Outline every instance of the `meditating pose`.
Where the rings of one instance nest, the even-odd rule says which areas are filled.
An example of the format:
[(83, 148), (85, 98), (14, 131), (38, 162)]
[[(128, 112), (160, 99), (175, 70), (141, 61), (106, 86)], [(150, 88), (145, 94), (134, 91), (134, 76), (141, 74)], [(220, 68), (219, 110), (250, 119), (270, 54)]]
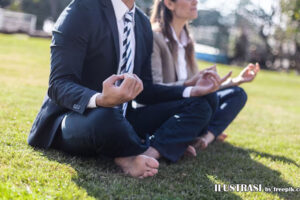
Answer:
[[(212, 114), (212, 110), (206, 98), (197, 97), (204, 93), (208, 93), (216, 90), (222, 82), (219, 76), (213, 72), (209, 72), (199, 80), (207, 84), (200, 84), (195, 86), (191, 95), (187, 99), (185, 95), (189, 89), (185, 86), (164, 86), (157, 84), (153, 84), (151, 70), (151, 58), (153, 42), (153, 35), (149, 20), (135, 5), (135, 0), (74, 0), (61, 14), (55, 25), (51, 47), (51, 68), (48, 91), (41, 108), (34, 122), (27, 142), (34, 147), (47, 148), (55, 148), (71, 154), (87, 156), (100, 154), (114, 158), (115, 163), (121, 167), (124, 172), (134, 177), (142, 178), (155, 175), (158, 171), (159, 163), (157, 159), (163, 157), (175, 163), (186, 151), (193, 152), (192, 142), (197, 138), (197, 134), (203, 130), (207, 125)], [(146, 106), (138, 108), (132, 100)]]
[[(154, 40), (152, 59), (152, 72), (154, 84), (158, 84), (170, 86), (184, 86), (193, 88), (201, 76), (208, 71), (217, 71), (215, 66), (198, 72), (198, 67), (195, 58), (194, 45), (189, 33), (187, 22), (196, 18), (198, 14), (197, 5), (197, 0), (155, 0), (150, 20), (152, 25)], [(251, 82), (256, 76), (260, 68), (259, 64), (249, 64), (237, 77), (229, 79), (221, 85), (216, 94), (218, 98), (218, 102), (209, 100), (212, 108), (216, 108), (205, 131), (201, 132), (194, 144), (195, 147), (204, 149), (216, 138), (222, 141), (228, 136), (223, 132), (235, 118), (244, 106), (247, 100), (247, 94), (239, 85), (246, 82)]]

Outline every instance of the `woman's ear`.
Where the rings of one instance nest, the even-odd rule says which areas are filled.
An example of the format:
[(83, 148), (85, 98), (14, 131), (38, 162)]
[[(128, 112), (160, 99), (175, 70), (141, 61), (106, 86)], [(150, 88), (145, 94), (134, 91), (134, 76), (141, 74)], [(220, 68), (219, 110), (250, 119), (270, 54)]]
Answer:
[(170, 10), (173, 11), (174, 9), (174, 4), (175, 2), (171, 0), (164, 0), (164, 2), (163, 2), (166, 7)]

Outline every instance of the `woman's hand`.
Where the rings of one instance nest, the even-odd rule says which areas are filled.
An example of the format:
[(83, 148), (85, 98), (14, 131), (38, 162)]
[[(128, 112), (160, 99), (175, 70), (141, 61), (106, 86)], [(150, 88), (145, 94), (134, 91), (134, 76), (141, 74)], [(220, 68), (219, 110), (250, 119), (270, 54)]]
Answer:
[(222, 83), (225, 81), (231, 76), (232, 72), (230, 72), (225, 76), (222, 78), (214, 71), (210, 70), (202, 74), (201, 78), (197, 81), (195, 85), (191, 91), (191, 96), (203, 96), (213, 92), (217, 91)]
[(184, 86), (195, 86), (198, 80), (201, 79), (206, 72), (211, 71), (217, 72), (216, 69), (216, 65), (214, 65), (212, 66), (202, 70), (197, 73), (192, 77), (184, 82)]
[(201, 77), (202, 75), (200, 70), (199, 72), (198, 72), (192, 77), (184, 82), (184, 86), (194, 86), (196, 83)]
[(240, 85), (240, 84), (253, 81), (257, 74), (260, 70), (260, 66), (257, 62), (256, 65), (255, 65), (251, 63), (246, 67), (245, 67), (241, 73), (240, 73), (238, 77), (232, 79), (233, 84), (236, 85)]

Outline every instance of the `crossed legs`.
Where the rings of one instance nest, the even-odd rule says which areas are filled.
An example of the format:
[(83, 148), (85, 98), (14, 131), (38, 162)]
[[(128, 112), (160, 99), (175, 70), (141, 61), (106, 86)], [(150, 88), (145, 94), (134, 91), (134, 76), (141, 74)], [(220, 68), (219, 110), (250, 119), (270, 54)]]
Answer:
[[(161, 156), (175, 162), (180, 158), (201, 130), (208, 122), (212, 113), (211, 109), (207, 101), (203, 98), (190, 98), (177, 101), (158, 104), (135, 110), (129, 108), (127, 120), (118, 109), (101, 107), (88, 110), (83, 115), (73, 112), (71, 112), (64, 117), (61, 126), (61, 131), (55, 140), (57, 147), (62, 150), (71, 154), (84, 156), (101, 154), (110, 157), (114, 158), (115, 163), (121, 167), (124, 172), (134, 177), (138, 177), (142, 178), (155, 175), (158, 171), (159, 164), (157, 159)], [(149, 134), (153, 137), (149, 140)], [(142, 142), (142, 137), (146, 142)]]
[(205, 96), (212, 107), (214, 113), (206, 129), (205, 134), (202, 134), (200, 138), (199, 136), (194, 144), (194, 146), (197, 148), (205, 149), (208, 145), (210, 143), (216, 139), (220, 138), (220, 140), (224, 140), (228, 135), (223, 134), (224, 131), (235, 118), (242, 109), (246, 103), (247, 99), (247, 95), (245, 91), (239, 87), (235, 86), (233, 87), (227, 88), (220, 90), (213, 94)]
[(120, 166), (125, 173), (135, 177), (144, 178), (150, 176), (154, 176), (158, 171), (159, 164), (157, 160), (141, 154), (150, 147), (146, 144), (141, 142), (141, 140), (119, 110), (112, 108), (94, 108), (86, 111), (83, 115), (73, 112), (71, 112), (64, 117), (61, 126), (61, 132), (56, 139), (56, 145), (59, 149), (71, 154), (87, 156), (100, 154), (114, 158), (115, 163)]

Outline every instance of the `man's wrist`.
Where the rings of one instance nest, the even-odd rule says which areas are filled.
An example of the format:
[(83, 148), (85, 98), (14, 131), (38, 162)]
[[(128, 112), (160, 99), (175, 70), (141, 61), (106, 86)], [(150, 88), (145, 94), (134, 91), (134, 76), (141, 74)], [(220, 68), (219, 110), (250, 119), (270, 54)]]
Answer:
[(102, 93), (98, 93), (98, 95), (96, 97), (96, 104), (97, 108), (98, 106), (102, 106), (105, 107), (105, 105)]
[(96, 108), (97, 106), (97, 102), (96, 102), (98, 94), (99, 95), (101, 95), (101, 93), (97, 93), (95, 94), (91, 97), (87, 106), (87, 108)]

